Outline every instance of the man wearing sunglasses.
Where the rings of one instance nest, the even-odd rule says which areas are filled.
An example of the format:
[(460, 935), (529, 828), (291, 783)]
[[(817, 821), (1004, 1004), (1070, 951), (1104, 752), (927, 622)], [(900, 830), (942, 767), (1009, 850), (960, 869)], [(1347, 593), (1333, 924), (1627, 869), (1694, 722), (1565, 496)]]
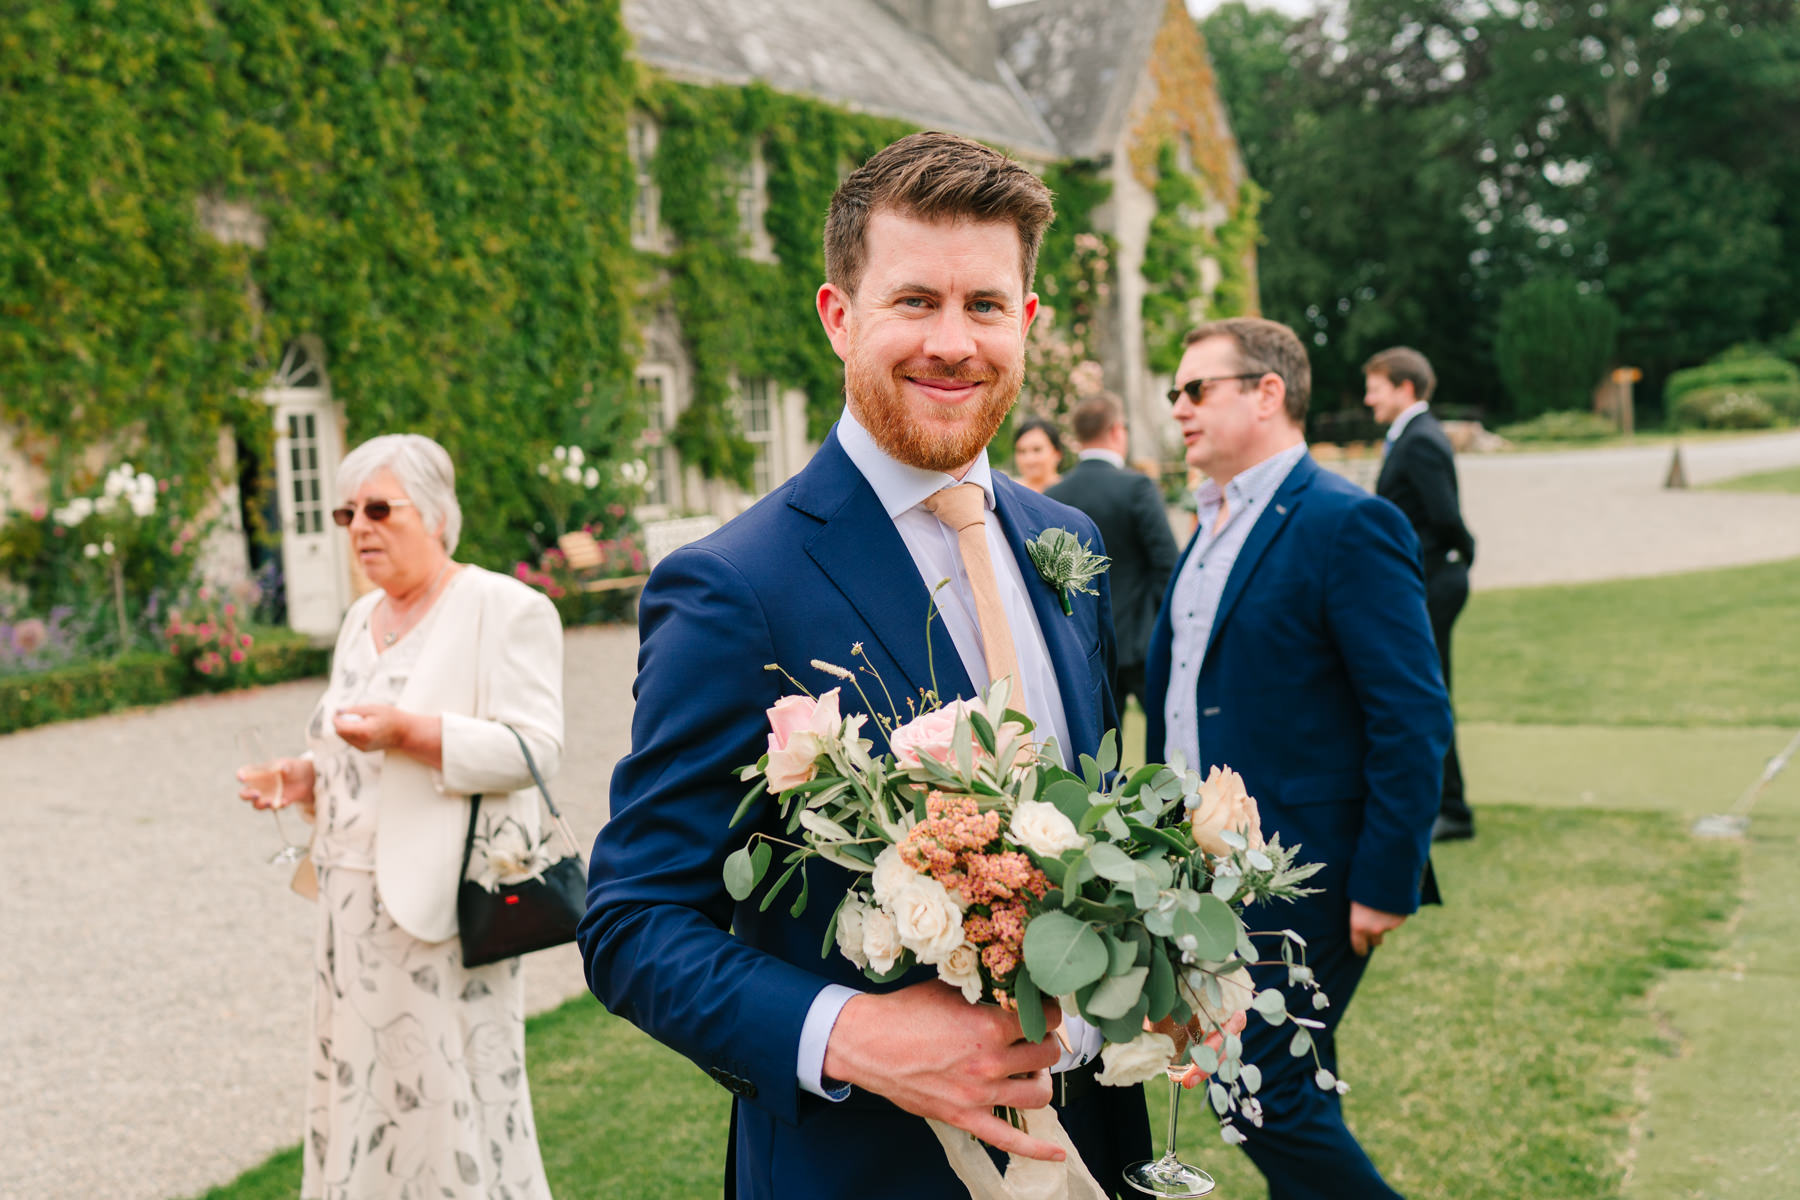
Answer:
[[(1306, 939), (1305, 961), (1331, 1002), (1317, 1013), (1299, 988), (1289, 989), (1289, 1006), (1326, 1022), (1312, 1037), (1325, 1067), (1337, 1071), (1335, 1032), (1375, 947), (1436, 891), (1427, 858), (1451, 716), (1427, 615), (1417, 536), (1399, 509), (1317, 466), (1308, 456), (1303, 434), (1311, 370), (1301, 341), (1285, 326), (1254, 317), (1208, 323), (1190, 335), (1169, 396), (1189, 464), (1208, 476), (1197, 495), (1200, 527), (1177, 565), (1150, 642), (1147, 668), (1148, 755), (1238, 770), (1259, 805), (1263, 834), (1302, 848), (1301, 859), (1325, 864), (1310, 883), (1318, 892), (1268, 915), (1264, 928), (1292, 928)], [(1244, 1036), (1245, 1059), (1261, 1069), (1264, 1121), (1243, 1147), (1269, 1180), (1271, 1200), (1389, 1200), (1396, 1197), (1345, 1125), (1337, 1093), (1316, 1086), (1312, 1058), (1288, 1053), (1293, 1027), (1252, 1021)], [(1288, 972), (1278, 965), (1253, 969), (1258, 988), (1288, 987)]]

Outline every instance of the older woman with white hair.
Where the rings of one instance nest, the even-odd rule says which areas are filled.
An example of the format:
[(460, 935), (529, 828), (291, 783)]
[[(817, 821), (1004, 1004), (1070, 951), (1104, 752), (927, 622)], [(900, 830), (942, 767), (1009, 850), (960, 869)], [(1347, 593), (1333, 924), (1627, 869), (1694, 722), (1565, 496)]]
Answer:
[[(536, 838), (538, 801), (519, 738), (547, 777), (559, 764), (563, 738), (561, 626), (551, 602), (519, 581), (452, 560), (461, 524), (450, 456), (423, 435), (387, 435), (365, 442), (346, 457), (336, 474), (343, 502), (333, 513), (373, 589), (351, 606), (340, 630), (327, 689), (308, 722), (306, 755), (278, 760), (280, 803), (300, 803), (316, 827), (307, 868), (316, 871), (319, 919), (301, 1197), (548, 1197), (525, 1073), (522, 978), (519, 959), (465, 968), (457, 938), (456, 898), (473, 795), (481, 795), (479, 846), (509, 818)], [(258, 808), (278, 802), (245, 782), (239, 794)]]

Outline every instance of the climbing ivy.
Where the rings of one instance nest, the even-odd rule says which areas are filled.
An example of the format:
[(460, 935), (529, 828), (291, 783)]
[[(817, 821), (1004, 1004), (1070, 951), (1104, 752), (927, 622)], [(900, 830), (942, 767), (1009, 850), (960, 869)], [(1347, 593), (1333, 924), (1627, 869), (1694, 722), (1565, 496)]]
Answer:
[[(53, 503), (107, 466), (82, 452), (98, 442), (177, 485), (173, 501), (197, 513), (213, 491), (219, 431), (228, 425), (266, 457), (270, 423), (256, 393), (290, 341), (316, 335), (354, 443), (379, 432), (418, 430), (443, 440), (458, 463), (469, 558), (509, 565), (537, 517), (518, 481), (585, 406), (627, 384), (637, 342), (631, 312), (637, 265), (624, 227), (631, 193), (623, 124), (636, 78), (616, 0), (567, 0), (557, 5), (450, 6), (419, 0), (226, 0), (75, 1), (21, 8), (0, 29), (0, 417), (22, 429), (27, 450), (50, 472)], [(266, 223), (263, 247), (222, 244), (201, 228), (201, 201), (239, 204)], [(605, 419), (588, 450), (606, 460), (633, 454), (631, 422)]]
[[(1200, 177), (1181, 170), (1173, 142), (1164, 141), (1159, 148), (1153, 192), (1157, 209), (1150, 226), (1142, 273), (1149, 284), (1142, 303), (1148, 361), (1152, 371), (1168, 374), (1179, 364), (1186, 332), (1206, 320), (1255, 312), (1257, 307), (1252, 252), (1260, 237), (1257, 216), (1264, 194), (1254, 182), (1244, 181), (1224, 220), (1209, 229), (1204, 217), (1210, 201)], [(1205, 283), (1203, 262), (1212, 261), (1219, 277), (1209, 290)]]

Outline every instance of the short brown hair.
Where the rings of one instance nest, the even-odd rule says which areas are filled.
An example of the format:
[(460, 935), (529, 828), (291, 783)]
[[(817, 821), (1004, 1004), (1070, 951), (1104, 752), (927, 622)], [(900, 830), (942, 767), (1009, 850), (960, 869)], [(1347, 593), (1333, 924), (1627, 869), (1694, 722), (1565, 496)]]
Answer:
[(1244, 372), (1274, 373), (1283, 379), (1286, 389), (1284, 406), (1287, 416), (1296, 424), (1303, 425), (1308, 411), (1311, 381), (1309, 360), (1303, 344), (1293, 331), (1280, 323), (1257, 317), (1235, 317), (1205, 323), (1187, 334), (1185, 345), (1189, 347), (1211, 338), (1225, 338), (1236, 348)]
[(1123, 403), (1118, 397), (1108, 392), (1101, 392), (1082, 401), (1073, 411), (1071, 419), (1072, 429), (1076, 440), (1084, 444), (1096, 442), (1116, 426), (1123, 425), (1125, 418)]
[(1409, 347), (1400, 346), (1384, 350), (1372, 356), (1363, 366), (1363, 374), (1383, 374), (1393, 384), (1412, 383), (1415, 399), (1428, 402), (1435, 388), (1435, 374), (1427, 358), (1420, 352)]
[(943, 132), (921, 132), (904, 137), (884, 148), (844, 179), (832, 198), (825, 223), (824, 246), (827, 280), (851, 296), (857, 291), (866, 261), (865, 229), (872, 214), (886, 209), (926, 221), (1010, 222), (1017, 229), (1021, 244), (1021, 268), (1025, 293), (1031, 292), (1037, 257), (1044, 231), (1054, 217), (1051, 190), (1022, 164), (978, 142)]

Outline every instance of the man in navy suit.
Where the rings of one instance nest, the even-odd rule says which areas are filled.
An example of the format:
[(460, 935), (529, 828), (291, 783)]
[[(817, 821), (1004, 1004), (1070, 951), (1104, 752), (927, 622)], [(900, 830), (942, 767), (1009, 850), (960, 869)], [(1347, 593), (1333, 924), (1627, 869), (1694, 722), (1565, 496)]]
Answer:
[[(767, 1200), (951, 1196), (963, 1193), (923, 1116), (957, 1125), (1003, 1151), (1055, 1160), (1062, 1152), (995, 1117), (994, 1106), (1037, 1108), (1052, 1100), (1091, 1173), (1113, 1187), (1123, 1165), (1150, 1152), (1142, 1090), (1093, 1087), (1098, 1032), (1072, 1019), (1061, 1023), (1073, 1046), (1024, 1042), (1017, 1018), (992, 1006), (972, 1006), (922, 968), (884, 987), (869, 983), (824, 937), (850, 875), (819, 860), (808, 865), (809, 904), (798, 920), (787, 915), (797, 882), (763, 913), (761, 892), (735, 905), (721, 883), (723, 861), (755, 832), (786, 837), (771, 801), (734, 829), (728, 824), (746, 789), (736, 770), (760, 758), (769, 731), (763, 711), (790, 687), (765, 664), (780, 664), (817, 693), (841, 684), (808, 665), (815, 658), (855, 668), (854, 645), (882, 677), (863, 684), (873, 700), (969, 696), (989, 683), (989, 663), (1004, 663), (1041, 735), (1055, 738), (1065, 757), (1094, 750), (1117, 716), (1108, 684), (1114, 659), (1108, 594), (1075, 597), (1072, 616), (1031, 565), (1024, 542), (1052, 526), (1098, 541), (1092, 521), (989, 470), (986, 447), (1021, 388), (1025, 334), (1038, 309), (1031, 283), (1042, 232), (1052, 215), (1049, 191), (1024, 167), (981, 145), (944, 134), (916, 134), (889, 146), (843, 181), (826, 216), (826, 273), (816, 304), (827, 336), (846, 367), (846, 411), (808, 466), (729, 525), (660, 562), (642, 596), (632, 751), (613, 776), (610, 819), (595, 843), (581, 944), (591, 988), (604, 1004), (691, 1059), (735, 1095), (725, 1194)], [(953, 491), (974, 510), (986, 554), (971, 550), (939, 508)], [(843, 684), (845, 714), (864, 709), (858, 694)], [(873, 720), (862, 731), (887, 750)]]
[[(1326, 864), (1311, 882), (1318, 894), (1247, 919), (1253, 928), (1295, 930), (1306, 939), (1305, 960), (1331, 1001), (1318, 1013), (1280, 964), (1253, 969), (1258, 988), (1286, 987), (1291, 1008), (1327, 1023), (1313, 1038), (1325, 1068), (1337, 1070), (1335, 1034), (1374, 948), (1434, 893), (1427, 857), (1451, 718), (1426, 611), (1416, 536), (1398, 508), (1315, 466), (1303, 441), (1311, 372), (1302, 343), (1287, 327), (1253, 317), (1208, 323), (1190, 335), (1170, 396), (1189, 462), (1209, 477), (1198, 493), (1199, 527), (1177, 566), (1150, 644), (1146, 690), (1149, 751), (1200, 766), (1224, 765), (1239, 771), (1259, 804), (1263, 834), (1303, 848), (1300, 860)], [(1262, 1070), (1262, 1126), (1245, 1128), (1245, 1149), (1269, 1182), (1271, 1200), (1380, 1200), (1396, 1196), (1346, 1127), (1337, 1092), (1316, 1086), (1312, 1059), (1288, 1054), (1293, 1025), (1271, 1026), (1254, 1017), (1245, 1035), (1245, 1056)]]
[[(1429, 407), (1437, 379), (1425, 355), (1406, 346), (1381, 351), (1365, 363), (1365, 403), (1378, 421), (1389, 426), (1375, 493), (1400, 508), (1419, 538), (1430, 619), (1447, 691), (1451, 682), (1451, 635), (1454, 622), (1467, 602), (1475, 542), (1461, 516), (1454, 452), (1447, 435)], [(1474, 824), (1453, 734), (1444, 762), (1441, 809), (1433, 830), (1433, 841), (1466, 839), (1474, 836)]]

